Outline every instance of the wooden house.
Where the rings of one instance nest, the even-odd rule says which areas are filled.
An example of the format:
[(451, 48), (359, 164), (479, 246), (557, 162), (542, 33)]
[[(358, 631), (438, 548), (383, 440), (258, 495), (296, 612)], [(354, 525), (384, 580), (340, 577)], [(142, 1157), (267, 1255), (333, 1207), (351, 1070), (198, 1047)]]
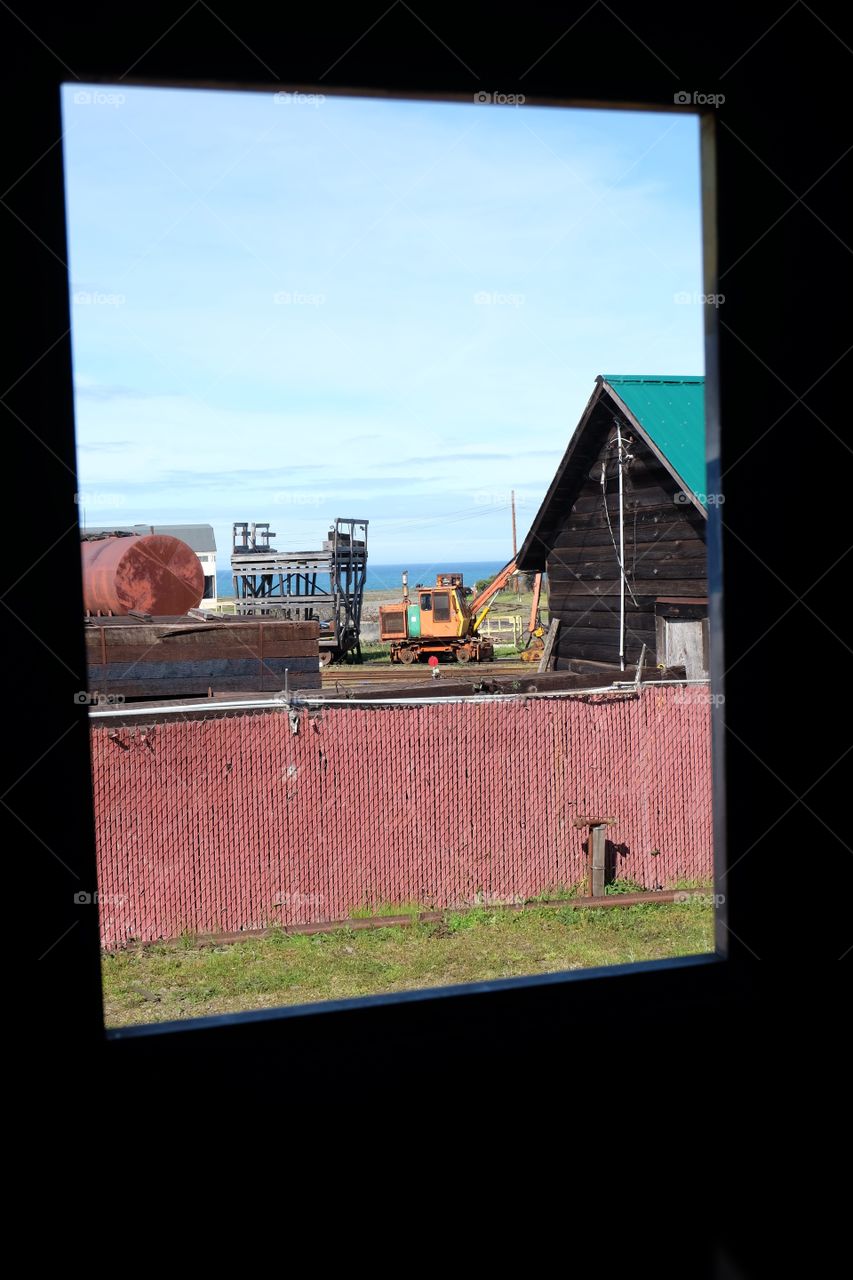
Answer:
[(601, 375), (518, 555), (519, 568), (547, 572), (550, 617), (559, 619), (554, 667), (565, 669), (577, 660), (615, 664), (622, 669), (637, 662), (645, 643), (645, 665), (685, 666), (689, 678), (707, 675), (708, 657), (704, 395), (703, 377), (632, 375)]

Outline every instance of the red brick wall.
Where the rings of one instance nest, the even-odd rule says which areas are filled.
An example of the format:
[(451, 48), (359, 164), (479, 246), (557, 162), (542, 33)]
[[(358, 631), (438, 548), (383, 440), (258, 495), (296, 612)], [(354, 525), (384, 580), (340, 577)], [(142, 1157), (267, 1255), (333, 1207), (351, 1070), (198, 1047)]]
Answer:
[(106, 947), (192, 932), (218, 932), (341, 918), (354, 907), (409, 903), (439, 907), (477, 900), (511, 900), (578, 883), (585, 873), (584, 833), (571, 826), (576, 814), (615, 814), (616, 873), (650, 887), (711, 875), (711, 769), (707, 689), (646, 689), (639, 698), (586, 702), (578, 699), (325, 709), (320, 713), (300, 713), (298, 734), (281, 712), (92, 732), (102, 938)]

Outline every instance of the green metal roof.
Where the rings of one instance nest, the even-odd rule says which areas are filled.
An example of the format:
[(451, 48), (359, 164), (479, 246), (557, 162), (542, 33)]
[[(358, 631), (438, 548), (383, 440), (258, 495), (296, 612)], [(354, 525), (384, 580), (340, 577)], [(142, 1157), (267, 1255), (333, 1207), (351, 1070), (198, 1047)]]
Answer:
[(601, 379), (620, 399), (660, 452), (679, 481), (706, 507), (706, 474), (704, 376), (647, 375), (600, 375)]

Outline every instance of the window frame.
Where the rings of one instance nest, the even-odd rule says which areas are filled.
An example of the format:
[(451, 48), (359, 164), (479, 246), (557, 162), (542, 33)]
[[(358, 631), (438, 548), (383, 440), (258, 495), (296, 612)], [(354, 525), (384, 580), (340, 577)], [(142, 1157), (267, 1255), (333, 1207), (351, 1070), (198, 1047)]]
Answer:
[[(508, 1024), (543, 1027), (543, 1020), (555, 1018), (563, 1029), (582, 1015), (592, 1025), (605, 1026), (617, 1013), (669, 1011), (683, 1024), (687, 1004), (694, 1020), (753, 997), (746, 975), (752, 961), (726, 925), (726, 908), (719, 908), (716, 952), (707, 956), (667, 960), (621, 968), (513, 979), (467, 987), (369, 997), (358, 1001), (229, 1015), (216, 1019), (107, 1031), (103, 1028), (97, 949), (97, 920), (82, 920), (66, 952), (69, 998), (57, 1012), (55, 1026), (64, 1025), (87, 1042), (125, 1056), (141, 1048), (158, 1054), (171, 1047), (209, 1052), (211, 1045), (255, 1047), (261, 1044), (291, 1053), (297, 1043), (308, 1053), (317, 1042), (359, 1042), (368, 1028), (405, 1036), (429, 1026), (448, 1032), (474, 1026)], [(239, 57), (234, 57), (235, 77), (201, 75), (203, 57), (194, 60), (189, 43), (178, 56), (186, 70), (126, 79), (136, 86), (223, 87), (268, 93), (305, 84), (296, 74), (263, 86), (247, 78)], [(716, 128), (711, 110), (700, 110), (704, 204), (705, 290), (716, 291)], [(63, 176), (60, 148), (43, 159), (32, 219), (48, 243), (61, 244), (57, 212), (64, 228)], [(712, 644), (712, 688), (722, 692), (722, 524), (719, 509), (709, 512), (708, 533)], [(723, 341), (715, 311), (706, 312), (707, 423), (709, 455), (720, 459), (719, 394), (722, 357), (734, 349)], [(715, 799), (715, 863), (720, 875), (728, 833), (726, 788), (737, 780), (725, 776), (724, 705), (712, 706)], [(556, 96), (544, 88), (529, 98), (550, 105), (670, 110), (668, 100), (659, 90), (618, 104), (607, 100), (613, 68), (598, 72), (599, 91), (591, 97)], [(51, 402), (60, 409), (54, 437), (65, 458), (73, 458), (73, 410), (70, 391), (70, 337), (67, 333), (56, 342), (58, 364), (69, 380)], [(83, 671), (79, 619), (67, 603), (80, 595), (70, 558), (70, 581), (57, 594), (64, 651)], [(54, 99), (35, 113), (34, 127), (53, 145), (59, 116), (58, 92), (66, 73), (54, 68), (37, 77), (40, 87), (53, 86)], [(68, 278), (64, 272), (60, 283), (34, 255), (55, 313), (68, 317)], [(86, 82), (109, 84), (116, 81), (115, 60), (101, 51), (89, 59)], [(73, 737), (73, 786), (90, 773), (87, 736), (78, 732)], [(470, 96), (451, 89), (433, 93), (412, 89), (398, 92), (401, 97), (470, 101)], [(93, 827), (89, 826), (80, 838), (82, 867), (94, 867)], [(390, 72), (378, 60), (375, 85), (365, 91), (384, 97)], [(356, 91), (322, 83), (322, 93)], [(750, 882), (749, 867), (737, 877), (741, 884)], [(38, 204), (48, 197), (41, 218)]]
[[(410, 992), (399, 992), (315, 1005), (283, 1007), (259, 1013), (250, 1011), (176, 1023), (104, 1029), (107, 1043), (128, 1045), (174, 1037), (177, 1042), (238, 1035), (240, 1027), (251, 1027), (264, 1038), (260, 1028), (287, 1027), (304, 1026), (304, 1018), (331, 1024), (345, 1014), (371, 1013), (388, 1019), (415, 1006), (422, 1019), (428, 1006), (432, 1015), (450, 1010), (454, 1018), (459, 1007), (498, 995), (515, 996), (521, 990), (546, 995), (567, 992), (577, 1001), (579, 988), (586, 994), (602, 985), (615, 992), (617, 979), (636, 978), (655, 987), (664, 979), (694, 984), (698, 970), (706, 970), (714, 1003), (730, 988), (727, 966), (731, 939), (725, 927), (726, 903), (716, 903), (715, 950), (701, 956), (664, 959), (632, 965), (523, 977)], [(700, 113), (700, 162), (703, 190), (714, 189), (713, 153), (715, 124), (712, 115)], [(713, 414), (714, 390), (708, 387), (706, 433), (709, 452), (719, 451), (719, 419)], [(715, 880), (725, 862), (725, 832), (714, 824), (714, 852)], [(707, 226), (703, 210), (703, 246), (705, 262), (717, 255), (708, 248), (715, 228)], [(432, 614), (433, 587), (418, 593), (420, 612)], [(722, 705), (712, 707), (713, 731), (719, 746), (722, 735)], [(721, 596), (721, 579), (712, 580), (709, 562), (709, 596)], [(715, 507), (708, 513), (708, 544), (714, 536), (713, 523), (721, 508)], [(710, 332), (706, 331), (706, 362), (716, 337), (713, 316)], [(706, 280), (706, 293), (714, 293), (713, 281)], [(569, 110), (573, 104), (567, 101), (559, 105)]]
[[(434, 621), (439, 622), (449, 622), (452, 620), (451, 593), (449, 589), (445, 589), (432, 592), (432, 612)], [(443, 599), (446, 603), (446, 616), (440, 617), (436, 608), (436, 599)]]

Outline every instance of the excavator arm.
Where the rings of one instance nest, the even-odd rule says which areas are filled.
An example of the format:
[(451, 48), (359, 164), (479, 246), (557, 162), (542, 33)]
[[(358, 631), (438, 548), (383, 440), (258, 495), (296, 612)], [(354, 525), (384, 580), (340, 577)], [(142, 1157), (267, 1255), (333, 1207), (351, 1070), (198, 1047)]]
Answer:
[(470, 634), (476, 634), (483, 620), (487, 614), (495, 598), (506, 585), (516, 571), (516, 561), (512, 559), (485, 588), (474, 597), (469, 606), (472, 620)]
[(535, 576), (532, 600), (528, 624), (528, 632), (529, 636), (534, 636), (538, 630), (541, 635), (541, 621), (539, 615), (542, 581), (542, 573), (538, 572)]
[(540, 571), (535, 576), (531, 606), (528, 622), (526, 646), (521, 654), (522, 661), (529, 662), (538, 661), (544, 649), (544, 628), (539, 611), (540, 607), (543, 575)]

